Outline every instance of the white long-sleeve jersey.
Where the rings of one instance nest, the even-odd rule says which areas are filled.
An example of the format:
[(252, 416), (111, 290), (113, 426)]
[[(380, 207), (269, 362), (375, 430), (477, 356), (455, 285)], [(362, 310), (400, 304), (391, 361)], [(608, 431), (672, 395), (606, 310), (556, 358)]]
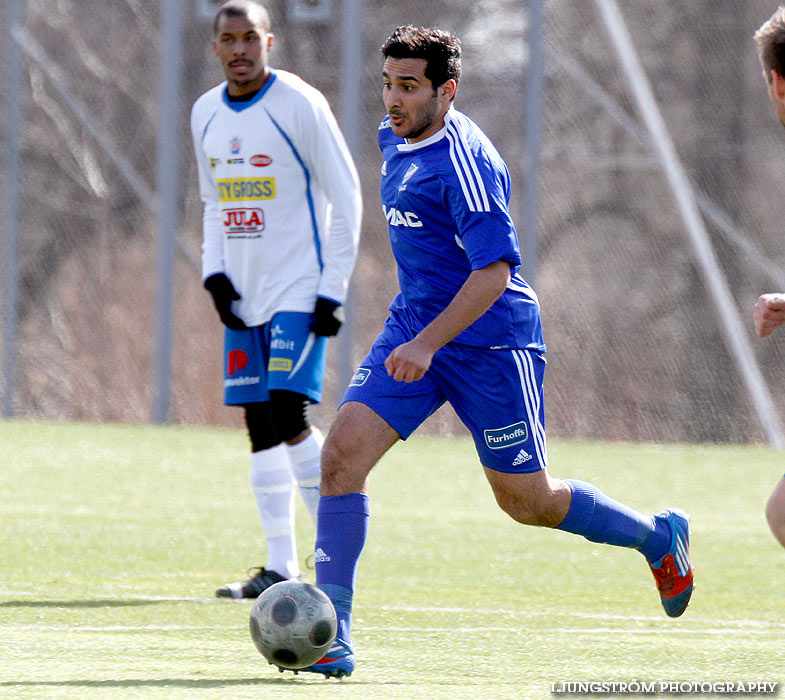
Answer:
[(360, 183), (350, 153), (327, 102), (321, 93), (292, 73), (274, 69), (264, 86), (249, 102), (229, 102), (225, 82), (202, 95), (194, 104), (191, 115), (191, 128), (198, 168), (200, 192), (204, 205), (202, 271), (203, 279), (221, 271), (228, 276), (242, 298), (232, 309), (250, 327), (268, 322), (277, 311), (312, 312), (318, 295), (343, 303), (356, 255), (361, 217)]

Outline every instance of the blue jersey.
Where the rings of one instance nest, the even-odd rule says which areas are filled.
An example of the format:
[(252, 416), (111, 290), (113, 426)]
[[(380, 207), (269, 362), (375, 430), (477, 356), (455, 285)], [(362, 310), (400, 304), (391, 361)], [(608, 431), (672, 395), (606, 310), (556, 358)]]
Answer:
[(388, 222), (392, 249), (397, 263), (400, 291), (389, 308), (417, 334), (447, 307), (472, 272), (498, 261), (507, 261), (511, 266), (511, 280), (506, 290), (483, 315), (458, 335), (453, 342), (494, 349), (509, 348), (544, 350), (538, 301), (534, 292), (518, 273), (521, 260), (516, 230), (509, 213), (510, 179), (505, 163), (489, 140), (474, 122), (451, 107), (445, 116), (445, 128), (421, 142), (409, 143), (394, 135), (387, 118), (379, 126), (378, 141), (384, 158), (380, 188), (384, 214)]

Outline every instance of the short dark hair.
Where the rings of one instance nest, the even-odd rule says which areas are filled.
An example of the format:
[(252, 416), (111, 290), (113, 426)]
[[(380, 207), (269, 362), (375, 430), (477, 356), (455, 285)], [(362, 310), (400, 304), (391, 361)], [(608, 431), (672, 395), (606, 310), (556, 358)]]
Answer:
[(427, 61), (425, 77), (429, 79), (435, 89), (451, 79), (457, 83), (461, 75), (461, 47), (460, 40), (452, 34), (443, 30), (406, 25), (397, 27), (381, 47), (381, 52), (385, 58), (421, 58)]
[(785, 7), (780, 6), (776, 12), (758, 29), (754, 36), (760, 60), (765, 73), (767, 81), (771, 81), (770, 70), (775, 70), (781, 75), (785, 76)]
[(261, 25), (265, 32), (269, 32), (271, 28), (271, 24), (269, 14), (265, 6), (254, 0), (229, 0), (220, 6), (215, 16), (213, 24), (213, 31), (214, 37), (218, 32), (220, 21), (223, 16), (230, 17), (245, 17), (254, 22), (254, 15), (258, 14), (261, 21)]

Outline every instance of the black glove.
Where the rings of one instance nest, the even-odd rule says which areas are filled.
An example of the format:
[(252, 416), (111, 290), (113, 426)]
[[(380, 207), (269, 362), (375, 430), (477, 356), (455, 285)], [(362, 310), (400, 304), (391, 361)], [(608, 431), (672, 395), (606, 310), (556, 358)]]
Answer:
[(215, 273), (207, 278), (204, 282), (204, 287), (212, 296), (215, 307), (219, 315), (221, 320), (227, 328), (234, 330), (245, 330), (247, 327), (243, 320), (234, 314), (231, 309), (232, 302), (242, 299), (225, 273)]
[(343, 322), (343, 315), (341, 305), (334, 301), (323, 297), (317, 297), (315, 307), (310, 324), (310, 328), (316, 336), (333, 336), (337, 334), (339, 329)]

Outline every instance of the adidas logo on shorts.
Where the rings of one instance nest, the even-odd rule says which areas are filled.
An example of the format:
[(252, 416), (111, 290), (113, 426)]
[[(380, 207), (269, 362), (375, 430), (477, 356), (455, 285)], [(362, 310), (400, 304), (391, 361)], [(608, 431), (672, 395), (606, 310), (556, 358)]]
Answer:
[(512, 464), (514, 466), (518, 466), (532, 459), (533, 457), (523, 449), (521, 449)]

